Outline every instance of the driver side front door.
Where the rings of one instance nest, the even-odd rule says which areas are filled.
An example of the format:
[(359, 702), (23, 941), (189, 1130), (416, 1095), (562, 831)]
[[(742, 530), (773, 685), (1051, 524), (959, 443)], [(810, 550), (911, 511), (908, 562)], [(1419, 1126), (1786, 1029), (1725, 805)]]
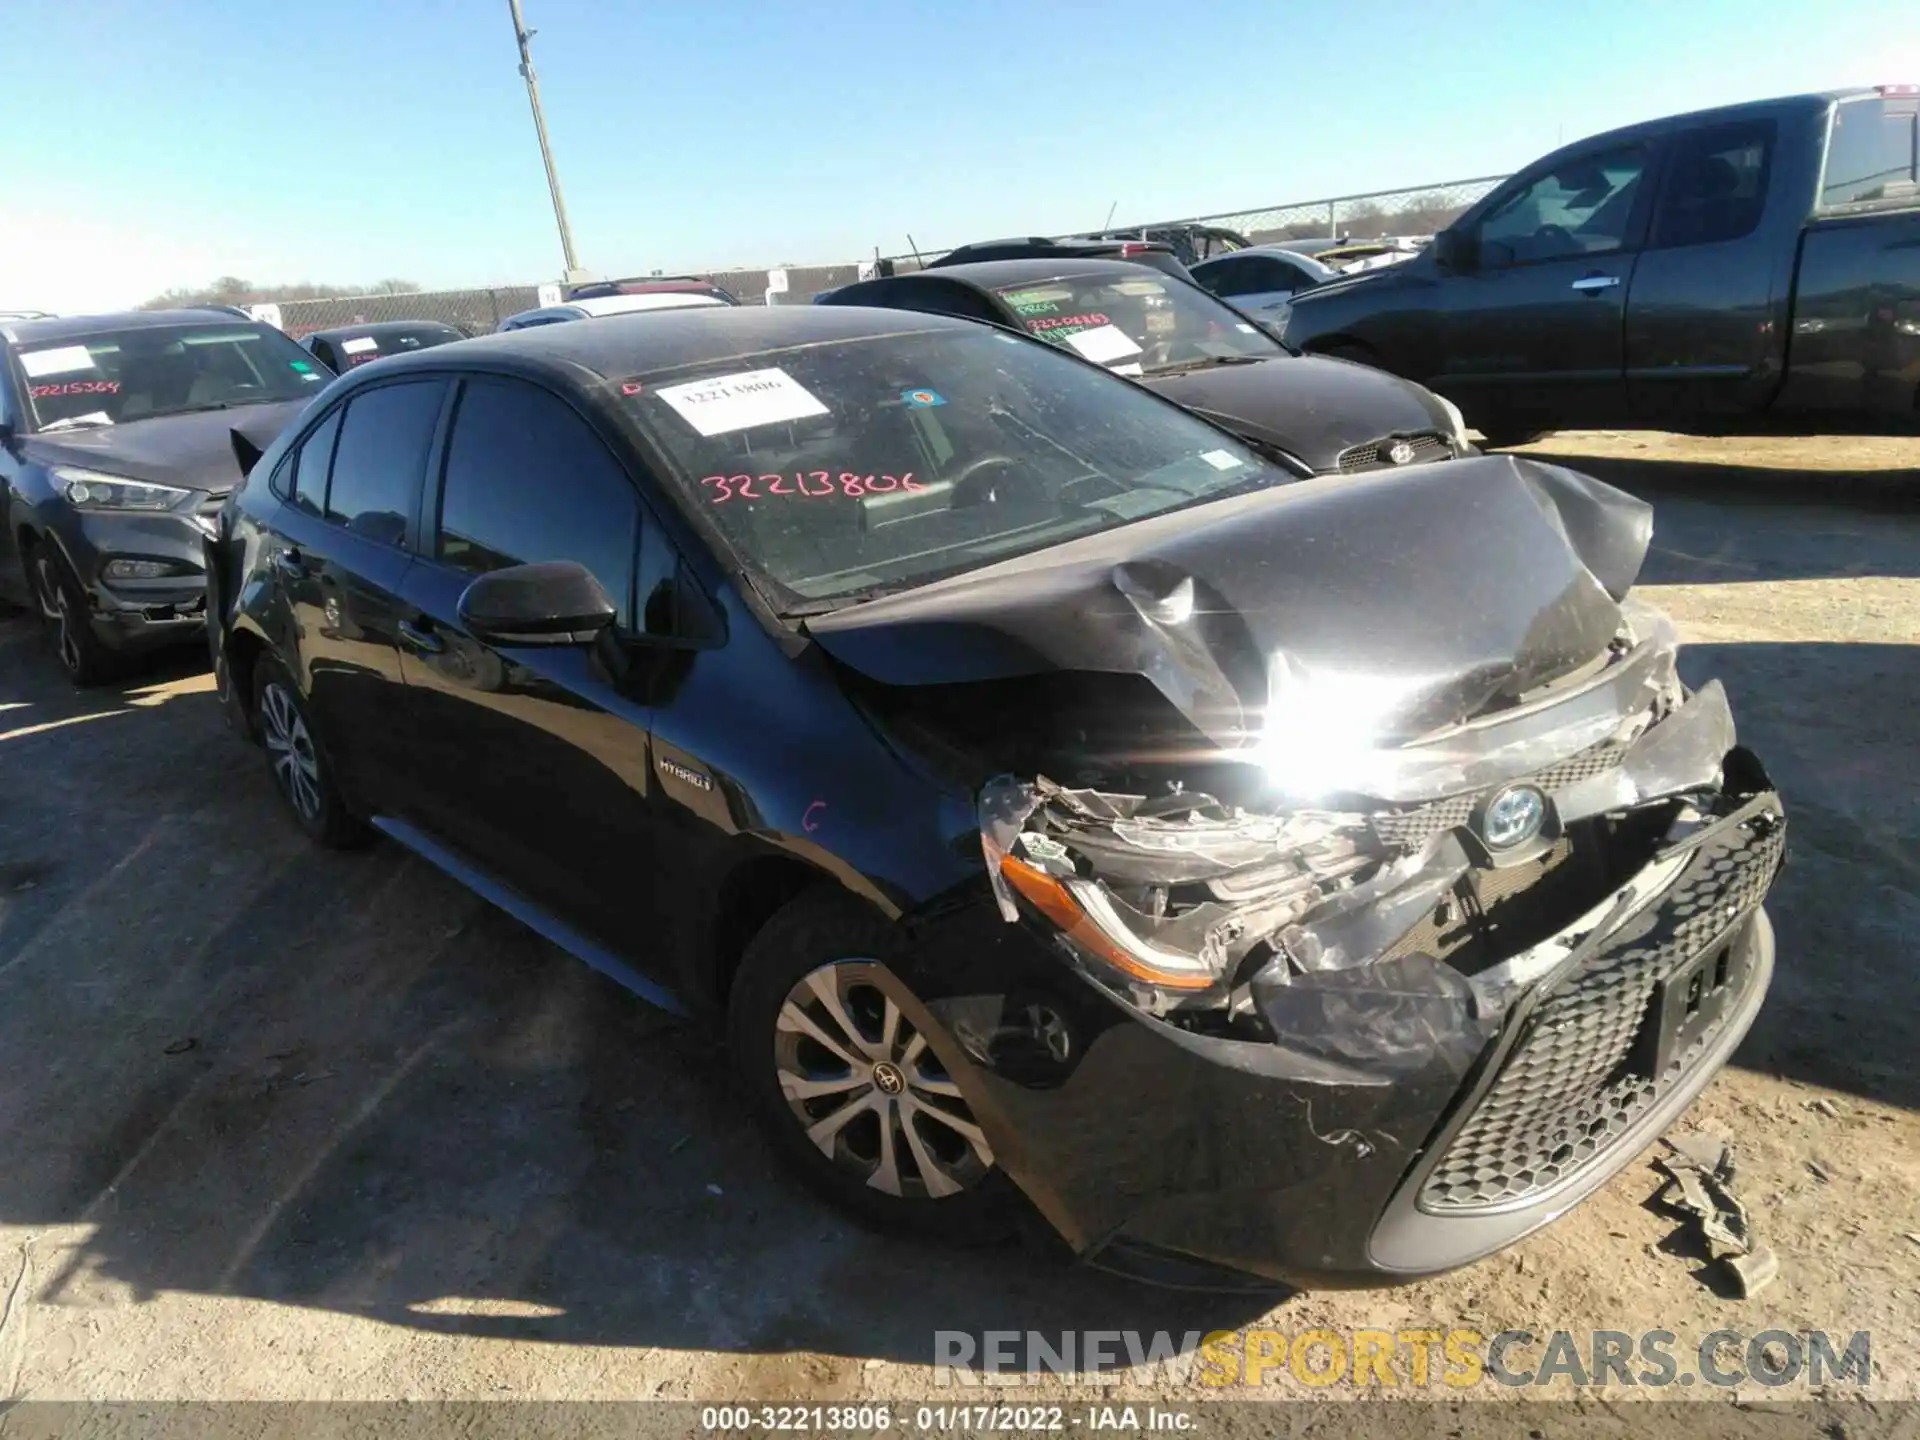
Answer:
[(1488, 207), (1466, 238), (1464, 263), (1444, 275), (1438, 288), (1440, 355), (1428, 384), (1460, 405), (1475, 425), (1565, 427), (1609, 422), (1625, 410), (1625, 314), (1632, 276), (1644, 233), (1651, 185), (1651, 146), (1634, 142), (1559, 158), (1549, 168), (1521, 176)]

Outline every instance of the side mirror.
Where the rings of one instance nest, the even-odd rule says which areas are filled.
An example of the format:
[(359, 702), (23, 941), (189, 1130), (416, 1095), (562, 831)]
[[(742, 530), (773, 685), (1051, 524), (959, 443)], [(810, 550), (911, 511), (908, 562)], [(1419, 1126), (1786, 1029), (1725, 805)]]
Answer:
[(569, 646), (589, 644), (616, 619), (617, 608), (593, 575), (577, 562), (561, 561), (507, 567), (478, 576), (467, 588), (457, 604), (460, 622), (475, 638), (489, 644), (509, 646)]
[(1437, 265), (1445, 271), (1468, 272), (1474, 269), (1477, 263), (1476, 245), (1473, 237), (1466, 233), (1450, 229), (1441, 231), (1435, 235), (1429, 247)]

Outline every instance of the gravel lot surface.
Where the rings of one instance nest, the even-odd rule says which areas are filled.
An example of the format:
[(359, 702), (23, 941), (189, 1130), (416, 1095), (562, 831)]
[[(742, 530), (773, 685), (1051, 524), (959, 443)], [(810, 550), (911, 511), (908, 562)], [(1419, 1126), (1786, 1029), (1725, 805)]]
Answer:
[[(1649, 1203), (1659, 1179), (1643, 1157), (1582, 1208), (1520, 1247), (1458, 1274), (1392, 1291), (1238, 1299), (1147, 1291), (1018, 1250), (960, 1253), (879, 1239), (852, 1228), (785, 1180), (742, 1117), (720, 1055), (391, 845), (344, 857), (311, 850), (280, 814), (263, 765), (223, 730), (197, 652), (148, 668), (116, 692), (77, 694), (59, 680), (25, 617), (0, 619), (0, 1398), (926, 1398), (935, 1330), (1435, 1329), (1673, 1330), (1687, 1346), (1714, 1329), (1872, 1332), (1874, 1396), (1920, 1398), (1914, 1334), (1920, 1310), (1920, 967), (1920, 442), (1821, 440), (1739, 442), (1609, 434), (1557, 436), (1531, 452), (1600, 475), (1656, 502), (1657, 534), (1645, 592), (1681, 621), (1689, 679), (1724, 678), (1743, 734), (1770, 766), (1789, 803), (1793, 855), (1771, 901), (1781, 955), (1772, 998), (1735, 1061), (1679, 1125), (1733, 1142), (1743, 1196), (1782, 1273), (1755, 1299), (1728, 1297), (1677, 1222)], [(1263, 1394), (1351, 1396), (1351, 1386), (1309, 1391), (1279, 1372)], [(1196, 1397), (1200, 1388), (1141, 1377), (1128, 1393)]]

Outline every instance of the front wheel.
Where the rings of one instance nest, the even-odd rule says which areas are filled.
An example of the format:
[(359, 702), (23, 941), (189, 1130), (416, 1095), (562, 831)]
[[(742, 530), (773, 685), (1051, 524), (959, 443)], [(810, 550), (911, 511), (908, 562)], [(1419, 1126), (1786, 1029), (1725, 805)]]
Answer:
[(316, 734), (304, 702), (291, 678), (278, 663), (264, 658), (256, 665), (254, 711), (260, 739), (266, 750), (274, 782), (302, 829), (315, 841), (330, 848), (353, 848), (370, 840), (371, 832), (349, 812), (337, 788), (330, 761)]
[(813, 1187), (876, 1228), (977, 1244), (1010, 1234), (1009, 1186), (975, 1117), (908, 1010), (920, 1009), (906, 986), (883, 961), (891, 942), (890, 926), (852, 900), (825, 889), (801, 895), (777, 913), (748, 945), (732, 988), (728, 1015), (730, 1044), (758, 1118), (781, 1156)]
[(35, 545), (30, 556), (36, 601), (47, 634), (60, 665), (75, 686), (90, 687), (106, 682), (118, 671), (118, 657), (99, 640), (89, 621), (87, 604), (78, 582), (49, 540)]

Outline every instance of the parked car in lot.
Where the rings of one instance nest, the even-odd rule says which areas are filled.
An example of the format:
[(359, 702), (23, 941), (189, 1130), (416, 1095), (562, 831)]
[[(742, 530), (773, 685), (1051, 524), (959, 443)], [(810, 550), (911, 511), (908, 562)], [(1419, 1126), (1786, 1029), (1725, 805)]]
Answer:
[(1230, 253), (1196, 264), (1191, 271), (1193, 281), (1244, 311), (1263, 320), (1285, 321), (1293, 295), (1334, 278), (1335, 271), (1311, 257), (1277, 246), (1261, 246)]
[(729, 305), (740, 304), (737, 297), (707, 277), (690, 275), (672, 276), (651, 276), (575, 283), (566, 290), (565, 299), (572, 301), (626, 295), (649, 294), (694, 294), (703, 295)]
[(1043, 236), (970, 243), (956, 248), (928, 263), (925, 269), (946, 269), (985, 262), (1030, 259), (1062, 261), (1108, 259), (1125, 260), (1153, 268), (1181, 280), (1192, 279), (1187, 268), (1170, 245), (1154, 241), (1123, 239), (1077, 239), (1055, 240)]
[(297, 823), (331, 845), (384, 833), (654, 1002), (724, 1022), (740, 1078), (777, 1151), (820, 1189), (872, 1221), (946, 1235), (993, 1233), (1020, 1192), (1093, 1263), (1178, 1284), (1244, 1276), (1392, 1281), (1469, 1262), (1549, 1222), (1633, 1158), (1702, 1088), (1746, 1030), (1768, 985), (1774, 949), (1761, 902), (1782, 852), (1784, 817), (1758, 760), (1736, 746), (1724, 692), (1678, 681), (1672, 628), (1629, 594), (1652, 533), (1648, 506), (1583, 475), (1506, 456), (1306, 481), (1179, 406), (1047, 345), (976, 322), (874, 309), (806, 306), (681, 312), (490, 337), (351, 372), (260, 458), (210, 543), (216, 676), (228, 714), (259, 742)]
[(1920, 347), (1903, 323), (1920, 317), (1920, 86), (1886, 86), (1738, 105), (1630, 126), (1559, 149), (1495, 189), (1417, 256), (1383, 271), (1320, 287), (1293, 303), (1286, 336), (1309, 351), (1362, 360), (1425, 383), (1455, 400), (1489, 439), (1505, 444), (1553, 428), (1613, 426), (1716, 433), (1786, 429), (1910, 433), (1920, 428)]
[(91, 684), (112, 675), (118, 655), (200, 637), (206, 616), (202, 541), (213, 514), (240, 477), (231, 433), (237, 429), (259, 446), (267, 444), (331, 375), (280, 331), (219, 312), (182, 309), (12, 322), (0, 326), (0, 588), (0, 596), (39, 609), (60, 664), (77, 684)]
[(407, 352), (468, 338), (464, 332), (454, 326), (435, 321), (393, 321), (350, 325), (312, 332), (300, 338), (299, 343), (335, 373), (340, 373), (390, 354)]
[(1228, 228), (1196, 222), (1186, 222), (1098, 232), (1092, 239), (1100, 240), (1141, 240), (1166, 244), (1184, 264), (1191, 266), (1208, 259), (1248, 248), (1252, 243), (1244, 234)]
[(696, 291), (673, 290), (660, 292), (589, 297), (518, 313), (501, 320), (497, 333), (590, 319), (644, 312), (731, 305), (737, 302)]
[(1251, 320), (1193, 283), (1143, 272), (1127, 263), (1108, 260), (1011, 260), (946, 268), (852, 284), (819, 299), (822, 306), (865, 305), (950, 315), (994, 324), (1059, 346), (1147, 386), (1220, 424), (1298, 473), (1345, 472), (1455, 458), (1470, 452), (1463, 421), (1447, 402), (1432, 393), (1368, 367), (1297, 356)]

